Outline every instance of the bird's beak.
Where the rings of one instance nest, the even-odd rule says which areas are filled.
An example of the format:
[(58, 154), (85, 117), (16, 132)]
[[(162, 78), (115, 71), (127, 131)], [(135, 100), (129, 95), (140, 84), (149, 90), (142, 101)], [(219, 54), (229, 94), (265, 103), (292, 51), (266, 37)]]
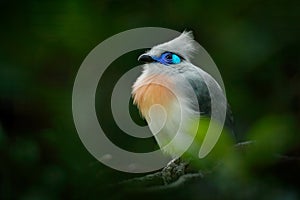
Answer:
[(138, 61), (146, 63), (150, 63), (155, 61), (152, 57), (146, 54), (143, 54), (138, 57)]

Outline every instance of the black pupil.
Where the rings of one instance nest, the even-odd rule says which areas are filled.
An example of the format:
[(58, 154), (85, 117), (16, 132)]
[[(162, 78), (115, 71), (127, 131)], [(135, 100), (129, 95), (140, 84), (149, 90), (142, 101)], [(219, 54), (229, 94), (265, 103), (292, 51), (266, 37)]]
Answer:
[(171, 54), (167, 54), (166, 57), (167, 59), (171, 59), (172, 58)]

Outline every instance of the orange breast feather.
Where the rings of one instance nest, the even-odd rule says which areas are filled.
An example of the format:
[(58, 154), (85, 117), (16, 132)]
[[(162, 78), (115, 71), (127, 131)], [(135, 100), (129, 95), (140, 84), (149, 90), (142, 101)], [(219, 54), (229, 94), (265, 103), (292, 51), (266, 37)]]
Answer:
[(134, 84), (133, 89), (133, 95), (134, 103), (137, 104), (140, 111), (142, 115), (146, 118), (147, 118), (150, 107), (155, 104), (158, 104), (162, 106), (166, 109), (168, 109), (168, 107), (172, 101), (175, 97), (171, 90), (172, 90), (173, 86), (170, 80), (170, 79), (165, 76), (161, 75), (154, 75), (152, 76), (146, 77), (142, 80), (139, 81)]

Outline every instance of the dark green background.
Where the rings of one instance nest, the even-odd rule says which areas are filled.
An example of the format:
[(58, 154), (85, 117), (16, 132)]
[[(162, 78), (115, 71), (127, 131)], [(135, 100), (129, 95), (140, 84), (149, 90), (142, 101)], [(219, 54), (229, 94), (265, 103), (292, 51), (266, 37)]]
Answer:
[[(157, 196), (163, 197), (180, 198), (182, 194), (195, 199), (202, 196), (209, 197), (216, 195), (221, 198), (299, 199), (299, 161), (280, 163), (268, 160), (266, 154), (275, 152), (291, 156), (299, 156), (300, 152), (299, 130), (300, 110), (300, 61), (299, 54), (300, 40), (300, 4), (298, 0), (284, 1), (259, 1), (255, 0), (207, 1), (186, 0), (174, 1), (121, 1), (117, 0), (103, 1), (66, 0), (42, 1), (33, 0), (25, 1), (1, 0), (0, 63), (0, 199), (57, 199), (61, 198), (84, 199), (101, 199), (112, 196), (116, 198), (122, 196), (122, 192), (110, 189), (109, 185), (139, 175), (121, 173), (104, 166), (91, 156), (83, 146), (77, 134), (73, 123), (71, 107), (71, 98), (74, 79), (81, 63), (91, 49), (110, 36), (129, 29), (150, 26), (170, 28), (178, 31), (193, 30), (196, 39), (210, 54), (216, 63), (223, 77), (227, 93), (236, 121), (237, 131), (241, 138), (261, 141), (258, 149), (252, 153), (242, 167), (233, 168), (225, 173), (219, 172), (204, 183), (185, 190), (168, 191)], [(109, 76), (103, 80), (104, 85), (99, 87), (97, 97), (97, 109), (108, 117), (104, 120), (111, 139), (123, 148), (132, 149), (138, 152), (156, 148), (152, 140), (136, 141), (121, 133), (112, 120), (109, 106), (100, 102), (109, 103), (110, 91), (118, 77), (127, 70), (137, 65), (136, 57), (143, 51), (136, 51), (123, 56), (113, 63), (107, 72)], [(131, 107), (137, 123), (144, 123), (138, 116), (135, 108)]]

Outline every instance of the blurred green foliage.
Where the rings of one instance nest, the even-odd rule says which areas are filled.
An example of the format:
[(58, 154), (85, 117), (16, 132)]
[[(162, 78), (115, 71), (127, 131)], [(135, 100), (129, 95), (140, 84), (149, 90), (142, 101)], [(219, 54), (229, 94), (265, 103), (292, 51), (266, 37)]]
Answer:
[[(299, 157), (300, 151), (299, 121), (300, 117), (300, 61), (299, 56), (300, 40), (300, 4), (298, 0), (284, 1), (259, 1), (255, 0), (235, 1), (198, 1), (194, 0), (178, 1), (132, 1), (110, 0), (99, 1), (67, 0), (38, 1), (34, 0), (18, 1), (1, 0), (0, 57), (0, 199), (57, 199), (62, 198), (87, 199), (96, 199), (114, 196), (118, 198), (123, 195), (108, 187), (113, 183), (141, 175), (121, 173), (104, 166), (91, 156), (84, 147), (77, 134), (72, 120), (71, 99), (73, 82), (80, 64), (92, 48), (110, 36), (125, 30), (140, 27), (151, 26), (171, 28), (180, 31), (193, 30), (196, 39), (210, 54), (218, 66), (224, 80), (228, 99), (231, 104), (236, 121), (237, 133), (242, 140), (256, 140), (256, 147), (242, 155), (232, 154), (225, 159), (224, 167), (205, 180), (190, 187), (153, 195), (164, 199), (172, 198), (199, 199), (197, 197), (231, 199), (295, 199), (299, 198), (299, 163), (288, 160), (281, 162), (272, 157), (273, 153)], [(110, 138), (125, 149), (141, 151), (157, 148), (152, 140), (135, 140), (122, 133), (113, 121), (108, 105), (111, 90), (121, 73), (137, 65), (136, 58), (140, 52), (136, 51), (120, 57), (109, 69), (103, 86), (97, 92), (98, 112), (106, 113), (105, 126), (111, 132)], [(138, 117), (136, 108), (131, 107), (135, 120), (141, 124), (145, 123)]]

